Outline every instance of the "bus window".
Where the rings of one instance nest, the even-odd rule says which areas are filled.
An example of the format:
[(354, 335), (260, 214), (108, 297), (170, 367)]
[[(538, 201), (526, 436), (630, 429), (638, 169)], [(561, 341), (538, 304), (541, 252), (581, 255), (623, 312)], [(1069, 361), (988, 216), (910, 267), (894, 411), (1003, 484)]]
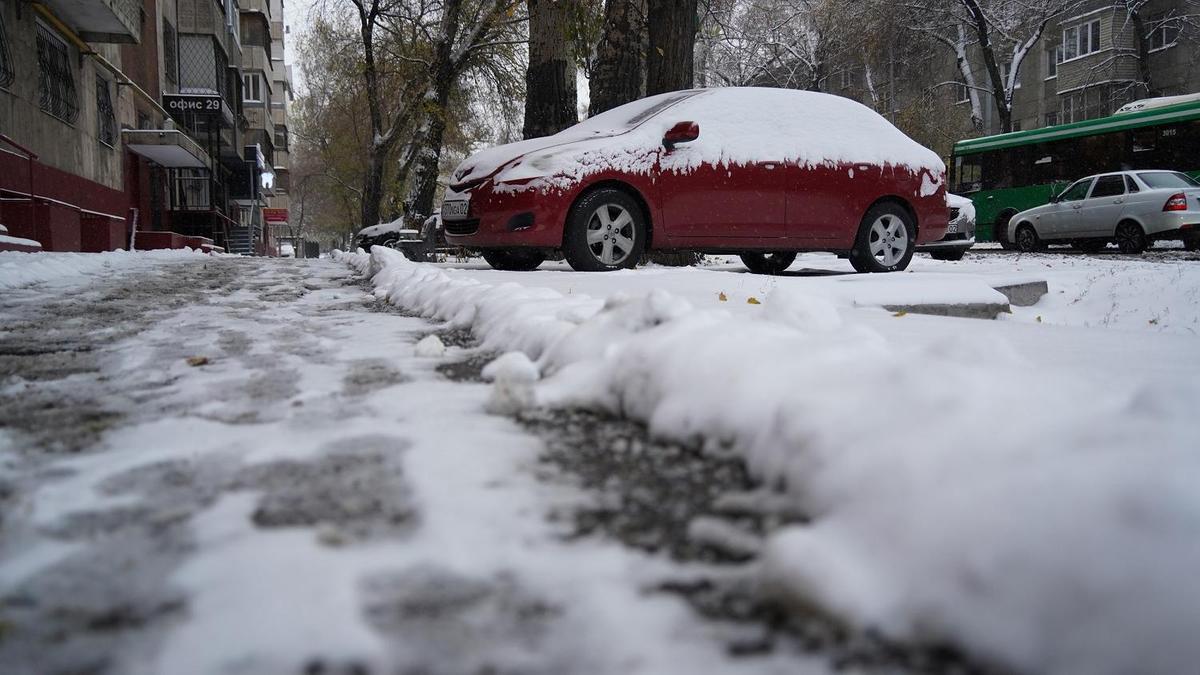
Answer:
[(1156, 146), (1156, 140), (1158, 133), (1156, 129), (1142, 129), (1132, 132), (1132, 153), (1142, 153), (1153, 152)]
[(957, 181), (955, 192), (959, 194), (967, 194), (981, 189), (981, 154), (974, 154), (965, 156), (959, 156), (955, 158)]

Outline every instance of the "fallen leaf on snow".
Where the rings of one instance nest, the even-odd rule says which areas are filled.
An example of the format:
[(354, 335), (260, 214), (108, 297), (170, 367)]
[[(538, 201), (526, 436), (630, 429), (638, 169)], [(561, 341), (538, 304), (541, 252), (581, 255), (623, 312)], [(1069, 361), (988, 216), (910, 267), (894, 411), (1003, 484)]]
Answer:
[(189, 357), (186, 361), (189, 366), (196, 367), (201, 366), (208, 365), (210, 362), (209, 358), (205, 356), (195, 356)]
[(747, 304), (757, 305), (761, 304), (759, 300), (755, 297), (754, 296), (750, 296), (747, 300)]
[(899, 310), (901, 311), (894, 312), (893, 315), (895, 317), (901, 317), (905, 316), (909, 313), (908, 312), (903, 310)]
[(723, 292), (719, 292), (718, 296), (718, 300), (722, 302), (724, 302), (728, 300), (727, 295)]

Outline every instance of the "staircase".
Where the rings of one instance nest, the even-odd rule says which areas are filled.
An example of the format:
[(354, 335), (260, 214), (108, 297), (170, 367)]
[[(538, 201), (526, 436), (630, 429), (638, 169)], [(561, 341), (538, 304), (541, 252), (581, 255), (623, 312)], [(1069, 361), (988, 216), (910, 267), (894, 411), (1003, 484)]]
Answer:
[(228, 230), (227, 252), (240, 255), (253, 255), (255, 252), (255, 240), (256, 238), (254, 228), (248, 227), (241, 227), (231, 226)]

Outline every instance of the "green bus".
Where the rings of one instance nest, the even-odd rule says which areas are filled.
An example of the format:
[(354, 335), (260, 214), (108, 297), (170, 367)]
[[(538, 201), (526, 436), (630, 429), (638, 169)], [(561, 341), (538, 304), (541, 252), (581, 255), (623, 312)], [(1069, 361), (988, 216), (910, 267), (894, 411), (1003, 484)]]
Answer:
[[(1166, 169), (1182, 171), (1194, 177), (1200, 174), (1200, 95), (1141, 100), (1124, 106), (1112, 116), (1036, 129), (963, 140), (955, 144), (950, 165), (952, 192), (971, 198), (976, 208), (977, 241), (997, 241), (996, 232), (1003, 238), (1009, 219), (1020, 211), (1044, 204), (1071, 182), (1091, 174), (1130, 169)], [(998, 239), (1007, 248), (1009, 243)]]

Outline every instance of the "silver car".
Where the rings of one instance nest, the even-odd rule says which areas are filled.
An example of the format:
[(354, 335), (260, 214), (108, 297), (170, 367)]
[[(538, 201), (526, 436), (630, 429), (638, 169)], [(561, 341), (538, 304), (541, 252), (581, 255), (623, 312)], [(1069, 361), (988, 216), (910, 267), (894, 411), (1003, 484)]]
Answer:
[(1171, 171), (1146, 170), (1116, 172), (1089, 176), (1073, 183), (1048, 204), (1018, 213), (1009, 222), (1007, 235), (1020, 251), (1030, 252), (1038, 250), (1046, 243), (1068, 243), (1086, 252), (1098, 251), (1114, 240), (1123, 253), (1140, 253), (1155, 239), (1183, 239), (1191, 249), (1195, 241), (1194, 235), (1200, 230), (1200, 184), (1185, 174)]

